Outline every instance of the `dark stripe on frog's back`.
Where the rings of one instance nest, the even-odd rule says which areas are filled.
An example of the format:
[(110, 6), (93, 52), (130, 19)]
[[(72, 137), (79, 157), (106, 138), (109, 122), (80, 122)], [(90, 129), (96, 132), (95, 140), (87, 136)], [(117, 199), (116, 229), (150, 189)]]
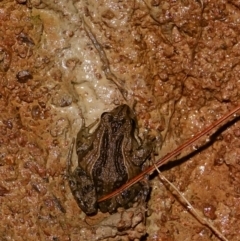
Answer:
[(127, 182), (128, 178), (128, 174), (126, 169), (124, 165), (124, 161), (122, 151), (122, 145), (124, 137), (124, 134), (120, 135), (112, 135), (111, 130), (106, 130), (103, 135), (103, 136), (100, 148), (100, 154), (93, 168), (92, 173), (95, 186), (97, 189), (97, 193), (99, 197), (108, 193), (114, 190), (119, 187), (123, 184)]
[(96, 162), (94, 161), (100, 156), (100, 152), (102, 140), (102, 136), (104, 135), (105, 131), (101, 131), (102, 128), (101, 123), (100, 123), (96, 130), (90, 135), (91, 137), (91, 143), (88, 148), (87, 151), (83, 152), (77, 150), (78, 158), (78, 164), (86, 171), (88, 175), (92, 177), (92, 171), (94, 166)]

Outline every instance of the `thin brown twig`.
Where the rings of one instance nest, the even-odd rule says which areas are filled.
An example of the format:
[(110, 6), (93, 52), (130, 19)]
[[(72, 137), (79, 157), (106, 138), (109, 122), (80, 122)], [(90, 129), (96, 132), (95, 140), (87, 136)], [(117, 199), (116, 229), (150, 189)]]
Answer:
[(211, 229), (220, 239), (224, 241), (228, 241), (228, 239), (216, 228), (214, 226), (213, 222), (207, 219), (198, 211), (194, 208), (191, 204), (178, 189), (175, 185), (170, 182), (160, 171), (156, 165), (154, 165), (159, 175), (160, 180), (164, 183), (165, 183), (169, 184), (171, 188), (175, 190), (175, 191), (179, 196), (181, 198), (181, 202), (183, 202), (187, 208), (192, 214), (192, 215), (196, 217), (199, 222), (204, 225)]

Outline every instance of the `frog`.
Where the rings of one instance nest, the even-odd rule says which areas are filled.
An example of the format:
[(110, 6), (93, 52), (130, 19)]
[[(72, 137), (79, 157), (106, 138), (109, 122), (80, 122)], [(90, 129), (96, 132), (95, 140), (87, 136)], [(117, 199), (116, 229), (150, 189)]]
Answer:
[[(111, 199), (99, 203), (98, 200), (120, 187), (140, 173), (146, 166), (147, 161), (150, 157), (153, 150), (153, 145), (152, 140), (148, 141), (142, 141), (138, 134), (138, 127), (135, 115), (132, 109), (127, 104), (122, 104), (107, 112), (102, 113), (99, 122), (98, 120), (86, 127), (84, 123), (77, 135), (76, 142), (76, 151), (78, 159), (77, 167), (72, 172), (72, 157), (69, 158), (67, 166), (68, 172), (68, 181), (72, 194), (81, 210), (87, 215), (95, 215), (99, 210), (104, 213), (108, 212), (113, 214), (120, 207), (127, 208), (131, 207), (136, 203), (140, 203), (145, 202), (150, 190), (147, 179), (140, 181)], [(91, 133), (94, 126), (96, 128)]]

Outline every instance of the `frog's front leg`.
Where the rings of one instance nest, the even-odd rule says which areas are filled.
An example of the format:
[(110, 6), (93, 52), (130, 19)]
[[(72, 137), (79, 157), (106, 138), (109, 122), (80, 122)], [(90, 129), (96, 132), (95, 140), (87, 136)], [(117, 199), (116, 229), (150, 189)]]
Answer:
[(148, 178), (147, 175), (144, 179), (139, 182), (135, 184), (131, 187), (127, 189), (122, 192), (117, 196), (116, 197), (116, 201), (119, 205), (118, 206), (128, 207), (128, 208), (132, 207), (135, 202), (142, 205), (146, 202), (147, 197), (149, 194), (150, 189), (149, 184)]
[(140, 146), (136, 149), (135, 150), (133, 154), (132, 161), (135, 165), (140, 166), (145, 162), (147, 158), (149, 158), (154, 148), (154, 146), (152, 142), (147, 142), (149, 143), (146, 143)]
[(83, 124), (83, 125), (79, 132), (78, 132), (76, 140), (76, 150), (78, 155), (80, 154), (82, 157), (91, 149), (93, 144), (93, 140), (95, 139), (94, 135), (91, 134), (90, 131), (94, 126), (98, 124), (99, 120), (98, 119), (92, 123), (88, 126), (86, 128), (85, 123), (84, 121)]

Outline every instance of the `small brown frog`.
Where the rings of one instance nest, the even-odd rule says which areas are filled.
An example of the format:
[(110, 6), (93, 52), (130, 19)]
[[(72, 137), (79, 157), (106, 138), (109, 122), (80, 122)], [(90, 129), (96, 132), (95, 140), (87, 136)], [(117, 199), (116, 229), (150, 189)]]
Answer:
[(97, 123), (95, 122), (88, 127), (83, 127), (79, 132), (77, 136), (76, 147), (78, 158), (78, 167), (71, 173), (71, 156), (68, 162), (68, 178), (71, 191), (80, 208), (88, 215), (96, 213), (98, 208), (103, 212), (114, 212), (119, 206), (127, 208), (137, 201), (145, 201), (149, 191), (148, 183), (144, 181), (137, 183), (114, 198), (98, 203), (97, 200), (102, 197), (118, 188), (124, 184), (129, 180), (141, 172), (144, 163), (151, 153), (153, 148), (152, 142), (141, 144), (140, 140), (137, 136), (137, 131), (135, 116), (130, 107), (124, 104), (117, 107), (110, 112), (106, 112), (101, 115), (101, 119), (97, 127), (93, 133), (88, 132)]

